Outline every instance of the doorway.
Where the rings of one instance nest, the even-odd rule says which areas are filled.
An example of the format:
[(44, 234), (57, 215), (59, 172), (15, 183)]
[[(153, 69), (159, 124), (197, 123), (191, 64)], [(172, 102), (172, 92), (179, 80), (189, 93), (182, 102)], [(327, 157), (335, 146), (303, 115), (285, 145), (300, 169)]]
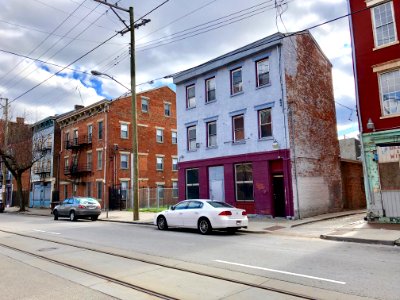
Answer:
[(209, 167), (209, 196), (211, 200), (225, 201), (224, 182), (224, 167), (222, 166), (219, 166), (215, 167)]
[(282, 174), (278, 174), (280, 175), (273, 175), (273, 195), (274, 213), (274, 217), (286, 217), (286, 210), (285, 197), (284, 178)]

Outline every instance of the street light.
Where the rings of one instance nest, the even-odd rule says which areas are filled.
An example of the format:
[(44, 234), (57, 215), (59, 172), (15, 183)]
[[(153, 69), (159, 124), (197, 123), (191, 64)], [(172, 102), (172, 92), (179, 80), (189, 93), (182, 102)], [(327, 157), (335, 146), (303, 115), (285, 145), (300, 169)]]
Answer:
[(139, 219), (139, 195), (138, 191), (139, 187), (138, 178), (139, 173), (138, 168), (138, 152), (137, 129), (137, 123), (136, 100), (135, 81), (134, 76), (131, 76), (131, 83), (132, 89), (130, 89), (117, 80), (113, 77), (107, 74), (98, 71), (92, 70), (91, 74), (95, 76), (105, 76), (111, 79), (117, 83), (124, 87), (131, 92), (132, 118), (132, 151), (133, 157), (132, 161), (133, 165), (132, 176), (133, 174), (132, 183), (132, 191), (131, 195), (133, 204), (133, 220), (135, 221)]

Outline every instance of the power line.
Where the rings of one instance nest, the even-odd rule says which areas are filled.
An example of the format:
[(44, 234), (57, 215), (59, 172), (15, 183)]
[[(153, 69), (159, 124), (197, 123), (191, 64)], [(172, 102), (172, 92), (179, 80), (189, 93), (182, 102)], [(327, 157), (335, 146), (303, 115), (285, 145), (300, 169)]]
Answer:
[(134, 24), (135, 24), (146, 17), (147, 16), (167, 3), (168, 2), (171, 0), (165, 0), (165, 1), (154, 8), (141, 17), (135, 21), (134, 20)]

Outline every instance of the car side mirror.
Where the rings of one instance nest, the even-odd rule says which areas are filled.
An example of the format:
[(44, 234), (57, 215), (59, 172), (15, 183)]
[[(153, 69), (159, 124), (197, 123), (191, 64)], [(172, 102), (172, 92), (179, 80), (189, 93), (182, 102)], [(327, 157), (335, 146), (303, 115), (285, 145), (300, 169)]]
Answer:
[(170, 207), (171, 210), (175, 210), (176, 206), (175, 208), (175, 205), (174, 205)]

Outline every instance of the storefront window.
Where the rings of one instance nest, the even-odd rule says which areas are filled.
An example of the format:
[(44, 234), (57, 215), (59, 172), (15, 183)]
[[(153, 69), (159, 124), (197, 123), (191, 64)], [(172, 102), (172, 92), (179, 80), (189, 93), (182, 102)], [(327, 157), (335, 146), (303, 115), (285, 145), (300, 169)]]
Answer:
[(247, 163), (245, 164), (239, 164), (235, 165), (235, 175), (236, 197), (236, 201), (254, 201), (253, 190), (253, 184), (252, 165), (251, 163)]

